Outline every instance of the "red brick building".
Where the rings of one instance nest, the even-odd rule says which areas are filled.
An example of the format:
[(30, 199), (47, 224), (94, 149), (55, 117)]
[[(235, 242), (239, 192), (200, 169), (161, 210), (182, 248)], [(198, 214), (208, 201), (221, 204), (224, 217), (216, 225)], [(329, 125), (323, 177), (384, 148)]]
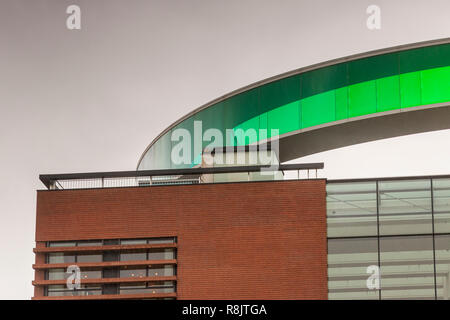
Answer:
[[(159, 185), (127, 187), (39, 190), (37, 200), (35, 264), (34, 299), (116, 299), (120, 298), (223, 299), (327, 299), (327, 291), (326, 181), (322, 179), (296, 180), (285, 181), (260, 181), (179, 185)], [(76, 290), (67, 289), (66, 282), (71, 275), (65, 271), (72, 264), (80, 269), (80, 287)]]

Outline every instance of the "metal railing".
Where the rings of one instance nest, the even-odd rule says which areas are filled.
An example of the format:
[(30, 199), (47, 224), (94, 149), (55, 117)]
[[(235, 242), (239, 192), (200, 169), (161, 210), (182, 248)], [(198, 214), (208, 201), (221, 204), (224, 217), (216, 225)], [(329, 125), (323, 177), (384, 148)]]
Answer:
[(233, 174), (226, 182), (273, 180), (282, 180), (278, 178), (274, 178), (281, 172), (282, 178), (287, 171), (296, 171), (295, 179), (301, 179), (300, 171), (306, 173), (305, 179), (313, 179), (318, 178), (317, 170), (325, 168), (323, 163), (307, 163), (305, 164), (294, 164), (271, 166), (252, 166), (218, 167), (179, 169), (127, 171), (83, 173), (57, 174), (40, 175), (39, 177), (42, 183), (50, 190), (105, 188), (138, 187), (164, 185), (197, 184), (202, 183), (214, 183), (218, 180), (224, 183), (223, 179), (211, 179), (211, 177), (217, 177), (221, 175)]

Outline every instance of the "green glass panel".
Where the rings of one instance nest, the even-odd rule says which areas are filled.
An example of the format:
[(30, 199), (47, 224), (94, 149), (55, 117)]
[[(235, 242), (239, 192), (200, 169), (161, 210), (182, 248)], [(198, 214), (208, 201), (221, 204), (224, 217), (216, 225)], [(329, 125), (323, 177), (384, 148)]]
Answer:
[(365, 82), (349, 86), (348, 90), (349, 100), (349, 117), (353, 117), (358, 116), (370, 114), (376, 112), (376, 84), (374, 80)]
[(224, 145), (228, 147), (233, 146), (237, 146), (238, 144), (237, 140), (234, 133), (234, 129), (232, 130), (225, 130), (224, 133), (223, 137), (224, 141), (223, 140)]
[(299, 101), (295, 101), (286, 105), (273, 110), (268, 112), (268, 119), (269, 129), (279, 129), (279, 134), (281, 134), (297, 130), (299, 129), (299, 117), (300, 109), (299, 105), (300, 105)]
[[(183, 150), (187, 149), (190, 145), (190, 151), (191, 161), (194, 160), (197, 155), (194, 152), (194, 142), (196, 137), (194, 133), (194, 122), (198, 116), (194, 116), (189, 118), (188, 118), (183, 121), (174, 127), (171, 131), (170, 139), (171, 143), (171, 147), (170, 152), (172, 152), (172, 149), (177, 145), (181, 143), (189, 143), (184, 146), (186, 146)], [(177, 137), (180, 139), (177, 141), (172, 141), (171, 138), (172, 132), (176, 132), (178, 130), (184, 130), (182, 129), (189, 131), (189, 137), (186, 138), (191, 141), (184, 142), (184, 135), (183, 138)], [(171, 161), (172, 168), (182, 168), (186, 167), (186, 164), (176, 164)], [(202, 137), (196, 138), (199, 139), (198, 143), (202, 143)], [(183, 132), (177, 132), (177, 134), (183, 134)]]
[(335, 90), (336, 100), (336, 120), (340, 120), (348, 118), (348, 89), (349, 88), (345, 87), (344, 88), (340, 88)]
[(406, 73), (428, 69), (437, 68), (450, 65), (450, 44), (445, 44), (441, 45), (420, 48), (399, 52), (399, 68), (400, 73)]
[(343, 64), (334, 65), (319, 69), (307, 72), (302, 75), (301, 88), (301, 94), (302, 98), (306, 98), (317, 94), (333, 90), (339, 88), (347, 86), (347, 63), (341, 63)]
[(400, 75), (400, 83), (401, 103), (401, 107), (404, 108), (408, 107), (417, 106), (421, 104), (421, 80), (419, 72), (413, 72)]
[(398, 53), (392, 53), (383, 55), (366, 58), (348, 62), (348, 84), (350, 85), (359, 83), (390, 76), (398, 74)]
[(400, 103), (399, 76), (392, 76), (390, 77), (383, 78), (376, 80), (377, 96), (377, 105), (378, 103), (377, 110), (378, 112), (391, 110), (396, 109), (400, 107)]
[(421, 71), (422, 87), (422, 104), (429, 104), (450, 101), (450, 67), (443, 67), (434, 69)]
[(175, 167), (171, 160), (171, 144), (172, 146), (171, 138), (171, 134), (172, 130), (171, 130), (165, 134), (156, 142), (154, 146), (155, 150), (155, 154), (158, 156), (160, 163), (163, 167), (163, 169), (168, 169), (173, 168)]
[(318, 94), (301, 100), (302, 120), (302, 128), (305, 128), (333, 121), (335, 120), (335, 94), (334, 90), (320, 94)]
[(198, 113), (197, 120), (201, 120), (203, 124), (203, 130), (206, 130), (210, 128), (216, 128), (222, 131), (225, 127), (225, 121), (224, 123), (225, 115), (225, 105), (222, 101)]
[(300, 99), (300, 75), (296, 75), (267, 84), (261, 87), (260, 94), (260, 107), (259, 112), (261, 113), (266, 112), (298, 100)]
[[(258, 141), (259, 137), (258, 138), (259, 126), (259, 116), (252, 118), (235, 127), (235, 132), (237, 142), (237, 145), (247, 145)], [(240, 133), (236, 129), (240, 129), (243, 131), (242, 134), (236, 134), (236, 133)]]
[(264, 113), (262, 113), (259, 117), (259, 125), (260, 129), (266, 129), (267, 131), (268, 125), (268, 113), (266, 112)]
[(224, 106), (225, 110), (224, 114), (225, 118), (224, 121), (225, 129), (232, 129), (241, 123), (259, 115), (258, 106), (258, 100), (259, 92), (260, 88), (256, 88), (251, 90), (241, 93), (228, 99), (224, 101)]

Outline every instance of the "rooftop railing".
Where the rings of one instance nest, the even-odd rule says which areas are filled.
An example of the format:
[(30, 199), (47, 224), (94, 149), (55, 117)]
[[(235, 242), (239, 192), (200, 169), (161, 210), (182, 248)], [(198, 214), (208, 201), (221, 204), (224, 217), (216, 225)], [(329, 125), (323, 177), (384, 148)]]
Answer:
[(270, 166), (259, 165), (251, 166), (216, 167), (181, 169), (153, 170), (125, 171), (59, 174), (48, 174), (39, 176), (42, 183), (50, 190), (82, 189), (101, 188), (138, 187), (164, 185), (195, 184), (206, 183), (231, 182), (284, 180), (289, 173), (289, 179), (313, 179), (318, 178), (318, 170), (324, 168), (324, 163), (307, 163), (303, 164), (290, 164)]

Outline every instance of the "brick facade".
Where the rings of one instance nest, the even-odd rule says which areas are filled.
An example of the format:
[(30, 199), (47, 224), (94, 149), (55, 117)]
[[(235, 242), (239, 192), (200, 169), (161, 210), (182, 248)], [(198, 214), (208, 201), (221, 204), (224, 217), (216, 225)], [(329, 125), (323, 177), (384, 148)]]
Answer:
[[(211, 184), (72, 190), (38, 191), (37, 201), (36, 248), (42, 247), (48, 241), (129, 238), (176, 236), (178, 240), (177, 257), (177, 299), (327, 299), (327, 260), (325, 179), (309, 180)], [(36, 264), (43, 263), (43, 254), (36, 254)], [(36, 271), (36, 280), (43, 280), (42, 271)], [(42, 296), (42, 290), (36, 286), (35, 297)]]

